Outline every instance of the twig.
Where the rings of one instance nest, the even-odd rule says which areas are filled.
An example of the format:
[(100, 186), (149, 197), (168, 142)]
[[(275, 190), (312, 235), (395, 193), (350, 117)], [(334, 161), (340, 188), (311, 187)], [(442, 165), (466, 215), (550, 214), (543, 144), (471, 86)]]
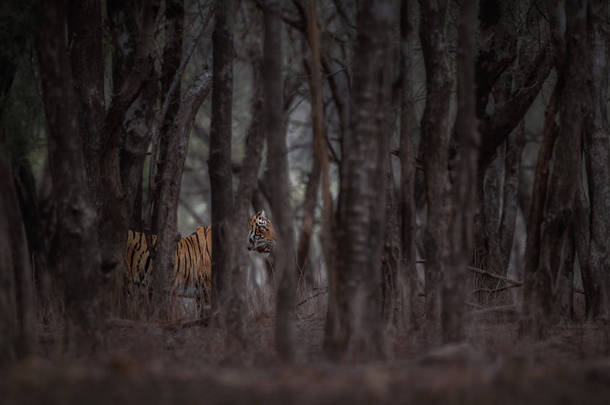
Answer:
[(319, 292), (308, 297), (295, 305), (298, 307), (304, 304), (312, 299), (317, 297), (328, 292), (328, 290), (326, 289), (324, 290)]
[(476, 289), (472, 291), (472, 294), (483, 292), (491, 294), (496, 293), (512, 288), (521, 287), (522, 283), (520, 284), (513, 284), (506, 286), (493, 289), (482, 288)]

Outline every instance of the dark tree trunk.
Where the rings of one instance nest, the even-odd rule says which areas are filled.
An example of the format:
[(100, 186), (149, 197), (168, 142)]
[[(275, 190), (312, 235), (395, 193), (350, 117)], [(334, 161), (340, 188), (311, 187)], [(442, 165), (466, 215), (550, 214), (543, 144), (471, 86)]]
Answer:
[[(83, 145), (79, 130), (79, 104), (74, 88), (65, 35), (66, 14), (64, 14), (65, 2), (57, 0), (47, 3), (43, 17), (37, 33), (37, 42), (42, 92), (48, 131), (50, 169), (53, 181), (53, 199), (57, 209), (57, 230), (54, 236), (54, 249), (49, 252), (56, 275), (63, 281), (65, 301), (68, 317), (68, 325), (77, 327), (89, 335), (95, 333), (97, 329), (94, 324), (97, 310), (97, 289), (100, 261), (97, 233), (91, 231), (97, 229), (96, 212), (89, 196), (83, 152)], [(95, 344), (96, 339), (90, 335), (76, 342), (91, 346)]]
[(239, 185), (237, 194), (235, 198), (235, 209), (233, 215), (231, 228), (233, 229), (235, 241), (235, 249), (233, 253), (233, 261), (230, 276), (231, 293), (227, 310), (229, 327), (244, 346), (248, 341), (244, 329), (245, 321), (244, 316), (246, 305), (243, 292), (246, 288), (246, 276), (248, 272), (248, 265), (246, 245), (240, 241), (244, 241), (243, 235), (248, 227), (248, 207), (256, 189), (265, 137), (262, 125), (263, 101), (260, 59), (254, 62), (254, 83), (255, 89), (251, 115), (252, 119), (247, 133), (245, 154), (239, 178)]
[[(475, 264), (491, 272), (506, 276), (507, 254), (504, 249), (506, 245), (512, 244), (511, 229), (514, 225), (513, 210), (514, 202), (501, 200), (501, 194), (511, 199), (514, 181), (508, 177), (512, 173), (507, 165), (516, 156), (517, 150), (509, 151), (513, 142), (508, 138), (514, 138), (517, 126), (538, 94), (551, 70), (552, 64), (551, 53), (548, 46), (542, 46), (535, 57), (528, 62), (522, 63), (519, 57), (520, 48), (519, 41), (523, 33), (513, 28), (515, 24), (511, 3), (498, 0), (482, 0), (479, 21), (481, 25), (481, 47), (476, 66), (477, 96), (477, 115), (480, 120), (481, 148), (478, 176), (479, 203), (481, 208), (475, 224)], [(501, 191), (502, 179), (501, 175), (502, 159), (504, 163), (504, 183), (508, 187)], [(507, 142), (506, 155), (498, 157), (498, 150), (504, 151), (501, 145)], [(487, 113), (492, 95), (494, 103), (493, 112)], [(483, 279), (483, 283), (494, 283), (494, 280)], [(487, 187), (498, 187), (494, 191)], [(504, 212), (505, 206), (510, 212)], [(493, 287), (488, 284), (481, 287)]]
[(161, 172), (167, 163), (172, 124), (180, 106), (181, 92), (181, 76), (176, 74), (180, 66), (182, 57), (184, 7), (183, 0), (166, 2), (164, 31), (165, 35), (165, 40), (161, 70), (161, 94), (165, 97), (164, 106), (165, 110), (161, 112), (158, 125), (160, 126), (153, 150), (153, 154), (156, 164), (152, 197), (153, 211), (156, 210), (156, 206), (164, 203), (160, 199), (160, 192)]
[(543, 294), (543, 289), (550, 284), (546, 274), (538, 272), (540, 247), (541, 243), (540, 233), (543, 217), (543, 212), (547, 194), (550, 163), (558, 130), (555, 120), (558, 108), (558, 85), (556, 85), (545, 111), (545, 121), (542, 136), (542, 142), (538, 154), (531, 200), (529, 208), (527, 231), (527, 239), (525, 255), (524, 282), (524, 299), (523, 308), (524, 319), (521, 326), (521, 333), (528, 333), (532, 327), (537, 328), (536, 320), (542, 318), (541, 309), (539, 305), (544, 299), (538, 295)]
[[(589, 83), (589, 90), (592, 96), (589, 101), (592, 109), (592, 115), (588, 119), (585, 130), (584, 146), (589, 188), (589, 197), (591, 206), (590, 227), (590, 236), (588, 264), (592, 272), (592, 284), (599, 286), (601, 295), (598, 300), (592, 300), (592, 305), (588, 314), (592, 317), (602, 316), (606, 318), (610, 316), (610, 181), (610, 123), (608, 119), (608, 78), (610, 74), (609, 54), (610, 50), (607, 30), (604, 34), (603, 27), (607, 20), (609, 6), (607, 1), (599, 0), (590, 0), (588, 30), (591, 45), (583, 45), (589, 47), (591, 54), (592, 79)], [(575, 59), (582, 56), (575, 54)]]
[[(588, 64), (590, 57), (589, 45), (587, 41), (587, 8), (585, 2), (575, 0), (566, 2), (565, 11), (558, 10), (552, 14), (565, 13), (566, 23), (565, 39), (555, 40), (554, 47), (559, 75), (559, 91), (558, 96), (560, 121), (558, 135), (555, 144), (552, 170), (549, 181), (547, 198), (542, 219), (543, 223), (540, 230), (540, 257), (537, 272), (545, 275), (546, 281), (538, 286), (539, 290), (537, 306), (542, 307), (544, 318), (535, 320), (535, 324), (541, 325), (545, 322), (556, 320), (560, 316), (559, 309), (556, 285), (561, 267), (561, 254), (557, 254), (557, 249), (562, 247), (572, 220), (572, 215), (575, 208), (575, 199), (581, 176), (581, 141), (585, 125), (585, 118), (589, 116), (589, 94), (582, 90), (587, 88), (587, 80), (590, 76), (590, 68)], [(556, 23), (553, 19), (552, 29), (560, 30), (561, 16)]]
[(425, 62), (427, 87), (426, 104), (422, 121), (422, 138), (424, 154), (424, 170), (426, 177), (427, 224), (424, 236), (424, 245), (426, 257), (426, 277), (425, 290), (426, 298), (425, 311), (431, 336), (435, 336), (440, 329), (441, 313), (440, 297), (443, 273), (443, 256), (447, 231), (447, 201), (448, 175), (447, 166), (448, 160), (449, 108), (452, 80), (448, 57), (447, 42), (445, 36), (445, 22), (447, 10), (447, 1), (428, 1), (420, 0), (421, 13), (420, 34)]
[(167, 157), (159, 173), (160, 181), (158, 185), (159, 195), (159, 203), (155, 207), (153, 218), (153, 230), (158, 236), (153, 255), (153, 261), (155, 268), (152, 280), (155, 305), (157, 313), (161, 318), (169, 314), (167, 305), (170, 291), (170, 276), (173, 270), (173, 253), (175, 246), (175, 239), (177, 232), (177, 210), (180, 193), (181, 182), (188, 145), (188, 141), (195, 117), (199, 108), (209, 93), (212, 82), (211, 73), (204, 72), (184, 96), (171, 127), (167, 153)]
[[(297, 252), (297, 267), (309, 285), (313, 282), (312, 267), (306, 268), (313, 225), (314, 214), (320, 181), (320, 176), (322, 175), (323, 212), (322, 217), (323, 228), (322, 233), (323, 246), (331, 236), (330, 221), (332, 221), (332, 198), (329, 191), (328, 156), (324, 123), (323, 90), (321, 75), (321, 64), (316, 6), (314, 0), (308, 0), (307, 5), (308, 39), (310, 54), (309, 60), (310, 76), (309, 84), (311, 96), (312, 126), (314, 145), (314, 156), (310, 178), (307, 185), (303, 207), (303, 224)], [(325, 244), (323, 248), (325, 255), (330, 251)]]
[(313, 268), (310, 262), (310, 252), (311, 237), (313, 233), (315, 209), (317, 205), (318, 197), (318, 192), (320, 180), (320, 168), (315, 155), (315, 149), (312, 161), (312, 165), (306, 187), (305, 194), (302, 206), (302, 216), (303, 216), (300, 235), (298, 239), (297, 252), (297, 268), (299, 272), (299, 281), (303, 281), (308, 285), (312, 285), (313, 281)]
[(382, 275), (381, 294), (382, 303), (381, 308), (382, 314), (384, 321), (396, 325), (398, 324), (400, 312), (400, 288), (399, 269), (401, 261), (401, 225), (398, 193), (394, 185), (394, 178), (390, 162), (388, 158), (386, 170), (386, 194), (384, 234), (383, 256), (381, 270)]
[(413, 16), (414, 0), (402, 0), (401, 7), (401, 73), (402, 81), (400, 115), (400, 145), (401, 177), (400, 196), (401, 228), (401, 255), (402, 277), (405, 284), (405, 301), (402, 308), (405, 318), (407, 328), (414, 329), (418, 328), (415, 311), (418, 289), (418, 279), (416, 265), (416, 230), (415, 177), (416, 167), (415, 124), (416, 120), (415, 105), (411, 88), (414, 79), (413, 64), (413, 49), (415, 33), (413, 26)]
[(215, 0), (216, 14), (216, 23), (212, 39), (213, 43), (213, 63), (212, 114), (208, 165), (209, 169), (211, 191), (212, 223), (213, 230), (212, 237), (212, 305), (217, 308), (223, 305), (228, 297), (227, 284), (231, 267), (230, 254), (234, 249), (234, 241), (231, 237), (230, 231), (233, 208), (233, 197), (231, 163), (232, 125), (233, 59), (233, 1)]
[(477, 168), (480, 140), (477, 126), (475, 92), (475, 63), (477, 52), (476, 40), (478, 3), (474, 0), (466, 0), (462, 2), (458, 23), (457, 90), (458, 111), (456, 121), (457, 153), (457, 174), (453, 185), (451, 213), (448, 238), (449, 245), (442, 290), (442, 338), (445, 343), (459, 342), (465, 338), (465, 331), (464, 315), (466, 303), (466, 294), (467, 266), (470, 261), (474, 242), (473, 228), (477, 197)]
[(100, 163), (99, 157), (102, 143), (105, 108), (102, 9), (101, 0), (70, 0), (68, 6), (68, 28), (71, 47), (70, 56), (76, 91), (80, 101), (80, 132), (83, 139), (86, 170), (90, 194), (97, 212), (99, 212), (102, 197)]
[(127, 215), (130, 230), (143, 231), (145, 227), (143, 221), (143, 172), (147, 153), (153, 133), (155, 116), (155, 108), (159, 95), (159, 87), (152, 76), (147, 82), (137, 98), (127, 112), (124, 125), (125, 137), (121, 152), (121, 178), (126, 197)]
[(268, 145), (268, 164), (266, 176), (272, 192), (269, 199), (274, 221), (277, 225), (278, 237), (276, 252), (275, 272), (280, 278), (277, 294), (276, 307), (275, 344), (278, 352), (284, 360), (291, 361), (294, 356), (294, 314), (296, 279), (295, 246), (288, 186), (289, 185), (286, 140), (283, 112), (282, 36), (281, 12), (282, 0), (267, 0), (264, 5), (264, 45), (263, 68), (263, 90), (265, 102), (263, 113)]
[(0, 135), (0, 193), (1, 197), (0, 202), (0, 249), (0, 328), (3, 332), (0, 335), (0, 365), (4, 365), (18, 358), (22, 358), (30, 353), (34, 342), (33, 335), (33, 296), (32, 273), (29, 250), (17, 197), (10, 166), (6, 157), (5, 145)]
[[(102, 149), (99, 157), (102, 180), (103, 199), (101, 209), (99, 232), (100, 238), (100, 249), (102, 256), (102, 272), (109, 274), (122, 265), (129, 223), (128, 197), (121, 176), (121, 138), (127, 113), (153, 71), (152, 54), (154, 46), (154, 35), (159, 5), (159, 0), (144, 2), (141, 10), (135, 10), (130, 2), (120, 3), (110, 2), (109, 7), (109, 14), (126, 20), (127, 33), (126, 37), (134, 40), (128, 44), (134, 46), (126, 49), (125, 53), (116, 58), (117, 63), (129, 64), (116, 69), (113, 95), (106, 113), (103, 131)], [(138, 32), (132, 25), (137, 21)], [(139, 18), (135, 17), (136, 11)]]
[(522, 155), (525, 144), (525, 126), (523, 121), (520, 126), (516, 129), (508, 136), (504, 166), (504, 178), (502, 212), (498, 231), (501, 268), (501, 275), (507, 275), (513, 243), (517, 216), (519, 207), (518, 204), (519, 179)]
[(337, 232), (338, 253), (337, 258), (337, 318), (334, 326), (326, 328), (325, 345), (331, 357), (339, 357), (348, 350), (355, 356), (372, 358), (382, 356), (384, 351), (381, 316), (381, 264), (384, 236), (386, 194), (377, 190), (386, 190), (386, 172), (389, 156), (389, 137), (388, 132), (391, 88), (390, 59), (392, 55), (391, 35), (398, 9), (396, 1), (362, 1), (358, 13), (358, 34), (355, 45), (353, 67), (353, 109), (351, 113), (350, 132), (344, 140), (341, 164), (341, 189), (340, 193)]

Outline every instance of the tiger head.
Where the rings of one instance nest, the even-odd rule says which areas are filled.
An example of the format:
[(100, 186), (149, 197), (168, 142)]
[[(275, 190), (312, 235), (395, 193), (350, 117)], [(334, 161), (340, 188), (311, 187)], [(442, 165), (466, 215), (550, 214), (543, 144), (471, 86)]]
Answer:
[(250, 216), (249, 222), (248, 245), (248, 250), (254, 250), (260, 253), (267, 253), (271, 252), (275, 244), (275, 233), (274, 228), (270, 220), (267, 217), (266, 219), (264, 209), (256, 214)]

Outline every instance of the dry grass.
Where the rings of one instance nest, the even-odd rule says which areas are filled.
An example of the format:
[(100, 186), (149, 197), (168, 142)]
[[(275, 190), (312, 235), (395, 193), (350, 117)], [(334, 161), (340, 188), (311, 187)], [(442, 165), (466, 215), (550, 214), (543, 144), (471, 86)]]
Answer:
[(63, 327), (63, 306), (57, 296), (41, 310), (38, 331), (39, 340), (33, 358), (0, 372), (0, 404), (37, 403), (175, 403), (180, 401), (214, 403), (436, 403), (451, 404), (480, 403), (509, 404), (535, 401), (535, 403), (606, 403), (610, 395), (610, 330), (605, 324), (562, 324), (549, 331), (550, 338), (543, 341), (524, 340), (519, 337), (517, 319), (474, 312), (467, 329), (467, 343), (434, 349), (422, 331), (408, 331), (390, 326), (384, 332), (386, 343), (386, 358), (373, 363), (344, 362), (337, 364), (326, 360), (322, 346), (327, 294), (324, 285), (308, 286), (299, 280), (295, 317), (297, 357), (294, 365), (286, 365), (281, 362), (274, 350), (274, 306), (273, 279), (250, 277), (248, 294), (244, 297), (247, 309), (245, 330), (249, 341), (243, 347), (216, 321), (201, 322), (192, 300), (179, 300), (172, 320), (161, 322), (148, 320), (142, 307), (147, 303), (135, 300), (115, 313), (104, 324), (104, 345), (92, 356), (66, 351), (62, 345)]

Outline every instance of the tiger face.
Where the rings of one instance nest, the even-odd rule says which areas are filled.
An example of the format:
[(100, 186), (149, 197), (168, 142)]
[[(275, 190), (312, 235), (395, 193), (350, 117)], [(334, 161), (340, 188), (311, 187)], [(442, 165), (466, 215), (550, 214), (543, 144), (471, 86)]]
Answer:
[(271, 221), (265, 217), (265, 213), (263, 209), (256, 214), (251, 216), (249, 220), (248, 245), (248, 250), (254, 250), (260, 253), (267, 253), (271, 252), (275, 244), (275, 232)]

